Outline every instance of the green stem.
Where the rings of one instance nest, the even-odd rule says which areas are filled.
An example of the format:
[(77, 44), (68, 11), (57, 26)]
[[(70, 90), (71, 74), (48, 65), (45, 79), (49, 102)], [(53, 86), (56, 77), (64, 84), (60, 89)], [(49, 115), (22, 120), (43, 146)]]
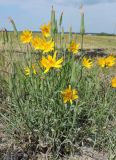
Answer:
[(83, 46), (84, 34), (80, 35), (82, 36), (81, 41), (81, 53), (83, 53)]
[(54, 52), (56, 48), (55, 43), (55, 37), (56, 37), (54, 32), (54, 39), (53, 37), (54, 41)]
[[(84, 38), (84, 34), (81, 34), (81, 54), (83, 53), (83, 44)], [(80, 75), (80, 79), (79, 77), (78, 83), (81, 81), (83, 72), (83, 67), (81, 65)], [(80, 56), (80, 61), (82, 61), (82, 60), (85, 55), (81, 55), (81, 58)]]
[(61, 45), (61, 26), (60, 28), (60, 52), (62, 48)]

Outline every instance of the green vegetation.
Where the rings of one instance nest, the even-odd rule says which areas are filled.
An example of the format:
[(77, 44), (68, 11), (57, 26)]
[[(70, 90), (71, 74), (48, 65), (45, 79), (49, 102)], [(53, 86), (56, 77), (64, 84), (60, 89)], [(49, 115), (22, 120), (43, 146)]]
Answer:
[[(116, 89), (112, 84), (111, 80), (115, 75), (116, 64), (115, 59), (110, 59), (110, 61), (103, 66), (98, 65), (97, 57), (90, 58), (92, 57), (86, 53), (88, 52), (84, 48), (90, 49), (91, 48), (106, 48), (108, 54), (113, 52), (116, 45), (116, 36), (102, 36), (84, 35), (84, 46), (82, 40), (81, 42), (82, 35), (71, 35), (71, 32), (62, 39), (61, 44), (60, 41), (61, 35), (57, 35), (55, 14), (52, 9), (52, 38), (52, 43), (55, 39), (55, 46), (47, 53), (43, 53), (46, 48), (46, 42), (42, 41), (42, 46), (40, 42), (38, 47), (42, 47), (38, 50), (35, 51), (31, 41), (23, 44), (25, 40), (19, 41), (20, 34), (15, 30), (15, 34), (12, 32), (3, 34), (1, 31), (2, 36), (1, 40), (0, 65), (1, 65), (0, 72), (1, 70), (0, 79), (1, 85), (0, 89), (6, 93), (5, 97), (1, 99), (1, 123), (5, 126), (4, 130), (10, 137), (14, 138), (16, 143), (19, 145), (25, 144), (22, 149), (32, 147), (33, 152), (41, 153), (52, 154), (53, 160), (65, 155), (75, 154), (79, 150), (80, 146), (90, 146), (97, 150), (102, 150), (108, 153), (110, 159), (115, 156), (116, 133), (115, 122), (116, 112), (115, 108), (116, 100)], [(82, 61), (86, 57), (89, 61), (87, 65)], [(63, 63), (61, 60), (60, 66), (57, 64), (59, 59), (63, 59)], [(40, 33), (33, 33), (33, 37), (36, 35), (40, 37)], [(77, 43), (82, 43), (79, 51)], [(52, 59), (53, 55), (57, 49), (56, 57)], [(69, 100), (65, 102), (64, 94)], [(78, 95), (74, 100), (73, 94)], [(49, 69), (47, 73), (45, 73), (45, 69)], [(69, 93), (69, 86), (71, 86), (71, 89)], [(41, 37), (45, 36), (42, 32)], [(49, 45), (46, 49), (50, 49)], [(4, 106), (2, 100), (5, 101)], [(49, 40), (45, 37), (46, 41)], [(74, 89), (76, 93), (73, 93)]]

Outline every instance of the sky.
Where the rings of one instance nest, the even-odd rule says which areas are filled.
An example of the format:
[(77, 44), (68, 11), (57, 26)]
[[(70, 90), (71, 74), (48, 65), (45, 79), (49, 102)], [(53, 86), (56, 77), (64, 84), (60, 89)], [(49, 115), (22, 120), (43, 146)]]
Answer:
[(8, 30), (12, 30), (12, 26), (9, 22), (8, 17), (12, 17), (16, 24), (18, 30), (22, 30), (27, 29), (38, 31), (41, 25), (45, 23), (48, 23), (50, 19), (50, 14), (52, 5), (53, 5), (55, 10), (56, 10), (56, 15), (59, 20), (59, 18), (61, 13), (63, 10), (64, 14), (62, 27), (63, 26), (66, 32), (67, 31), (69, 30), (70, 26), (72, 26), (74, 32), (79, 32), (80, 30), (80, 13), (79, 8), (82, 3), (84, 5), (85, 19), (85, 29), (87, 33), (98, 33), (103, 32), (112, 33), (116, 32), (116, 0), (0, 0), (0, 28), (6, 27)]

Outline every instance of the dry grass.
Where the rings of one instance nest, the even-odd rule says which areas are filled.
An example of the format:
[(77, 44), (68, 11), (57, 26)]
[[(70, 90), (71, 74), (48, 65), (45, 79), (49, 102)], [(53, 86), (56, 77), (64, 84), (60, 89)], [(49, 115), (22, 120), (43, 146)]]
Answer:
[[(92, 35), (85, 35), (84, 38), (84, 48), (88, 48), (86, 49), (91, 48), (91, 49), (94, 48), (106, 48), (110, 50), (111, 49), (115, 48), (116, 50), (116, 36), (106, 36)], [(79, 35), (77, 35), (77, 40), (79, 42), (81, 42), (81, 36)], [(65, 39), (68, 40), (68, 35), (65, 35)], [(74, 35), (73, 35), (74, 39), (76, 36)]]
[[(100, 35), (86, 34), (84, 37), (84, 48), (105, 48), (110, 49), (115, 48), (116, 50), (116, 35), (112, 36)], [(80, 44), (81, 40), (81, 35), (77, 34), (73, 34), (73, 39), (77, 39), (77, 40)], [(14, 39), (15, 37), (13, 32), (9, 32), (8, 34), (9, 34), (10, 39), (13, 39), (13, 42), (16, 46), (16, 40)], [(67, 34), (65, 34), (65, 41), (68, 42), (68, 39), (69, 35)], [(2, 40), (1, 31), (0, 33), (0, 47), (1, 49), (1, 44)], [(40, 33), (39, 32), (35, 32), (32, 34), (36, 35), (40, 35)]]

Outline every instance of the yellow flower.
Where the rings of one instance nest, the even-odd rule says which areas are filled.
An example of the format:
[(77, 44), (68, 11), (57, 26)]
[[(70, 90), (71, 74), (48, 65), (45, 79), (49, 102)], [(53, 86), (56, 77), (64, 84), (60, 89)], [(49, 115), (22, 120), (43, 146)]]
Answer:
[(113, 56), (108, 56), (106, 59), (106, 67), (111, 67), (115, 64), (116, 58)]
[(31, 74), (31, 70), (32, 70), (33, 75), (34, 74), (37, 74), (36, 70), (34, 65), (33, 64), (31, 69), (29, 67), (24, 68), (25, 74), (27, 76), (29, 76)]
[(41, 50), (44, 52), (42, 53), (47, 53), (54, 50), (54, 43), (51, 38), (48, 42), (44, 37), (43, 39), (36, 36), (36, 37), (33, 38), (31, 42), (33, 47), (34, 47), (35, 50)]
[(45, 24), (40, 27), (40, 29), (42, 33), (45, 37), (49, 37), (50, 35), (50, 28), (51, 26), (49, 22), (47, 25)]
[(24, 30), (21, 35), (20, 38), (21, 42), (25, 44), (26, 43), (30, 43), (32, 39), (32, 32), (28, 30)]
[(111, 81), (113, 89), (114, 88), (116, 88), (116, 76), (114, 77), (113, 77)]
[(42, 48), (42, 42), (41, 38), (40, 38), (37, 36), (33, 38), (31, 42), (33, 47), (34, 47), (35, 50), (41, 50)]
[(82, 61), (82, 65), (87, 68), (90, 69), (91, 68), (93, 64), (90, 58), (88, 58), (84, 57)]
[(44, 73), (46, 73), (52, 68), (57, 68), (58, 69), (62, 67), (61, 63), (63, 62), (63, 58), (60, 58), (58, 61), (56, 58), (56, 51), (53, 56), (53, 57), (49, 55), (48, 54), (47, 58), (43, 56), (40, 62), (40, 63), (45, 69)]
[(48, 41), (44, 39), (42, 39), (41, 48), (43, 51), (43, 53), (47, 53), (54, 50), (54, 41), (52, 41), (52, 39)]
[(63, 98), (64, 103), (70, 102), (72, 105), (72, 101), (78, 99), (78, 93), (76, 89), (71, 89), (71, 88), (70, 84), (69, 87), (62, 92)]
[(113, 56), (110, 56), (106, 57), (105, 58), (103, 57), (98, 59), (98, 64), (102, 67), (113, 67), (111, 66), (115, 65), (116, 58)]
[(98, 58), (98, 65), (102, 67), (105, 67), (106, 64), (105, 59), (104, 57), (100, 57), (102, 58)]
[(24, 68), (25, 72), (26, 77), (27, 76), (30, 75), (30, 69), (31, 68), (28, 67)]
[(78, 53), (80, 45), (81, 44), (77, 44), (75, 43), (77, 42), (73, 41), (68, 45), (68, 51), (73, 53), (74, 54)]

